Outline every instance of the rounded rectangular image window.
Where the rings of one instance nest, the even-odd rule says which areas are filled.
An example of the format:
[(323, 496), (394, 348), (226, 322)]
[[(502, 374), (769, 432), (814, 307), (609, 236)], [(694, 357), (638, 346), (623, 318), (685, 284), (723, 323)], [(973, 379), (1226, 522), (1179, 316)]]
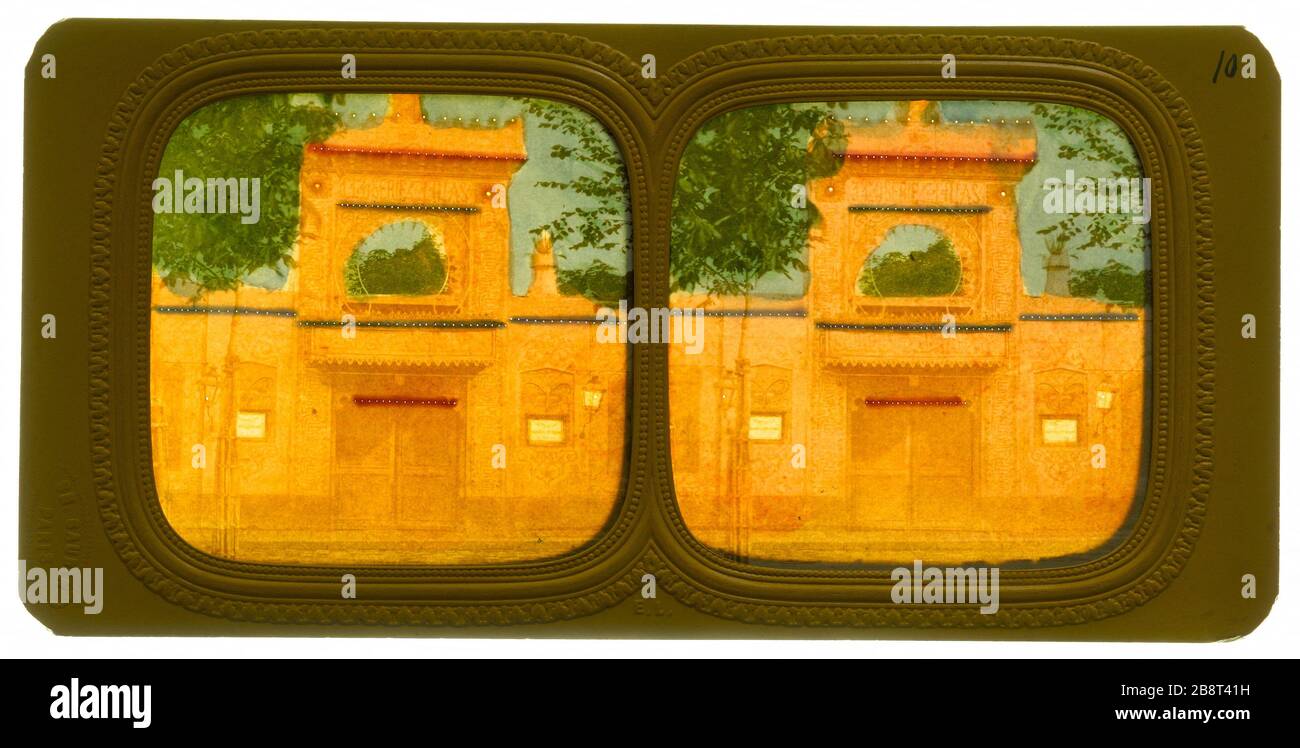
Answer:
[(150, 371), (154, 476), (164, 516), (184, 540), (204, 552), (239, 561), (299, 564), (474, 564), (525, 561), (565, 555), (595, 539), (616, 509), (625, 452), (626, 352), (597, 339), (598, 310), (626, 297), (629, 230), (627, 180), (619, 148), (597, 120), (577, 107), (547, 100), (496, 96), (302, 93), (243, 96), (210, 103), (185, 118), (169, 140), (153, 188), (153, 270)]
[(671, 345), (669, 374), (673, 476), (678, 507), (689, 531), (705, 546), (753, 563), (896, 564), (910, 561), (1065, 564), (1103, 553), (1124, 537), (1143, 493), (1149, 354), (1148, 318), (1150, 187), (1132, 145), (1118, 124), (1088, 109), (1053, 103), (915, 100), (761, 105), (728, 112), (705, 121), (681, 154), (671, 222), (672, 307), (699, 321), (697, 338)]

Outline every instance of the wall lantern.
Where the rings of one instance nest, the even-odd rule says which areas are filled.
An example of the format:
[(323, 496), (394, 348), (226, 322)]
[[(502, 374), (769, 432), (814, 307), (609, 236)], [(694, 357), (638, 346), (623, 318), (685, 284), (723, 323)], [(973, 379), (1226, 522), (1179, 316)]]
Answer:
[(1113, 391), (1103, 389), (1096, 392), (1096, 406), (1098, 409), (1107, 410), (1111, 408), (1115, 394)]
[(585, 386), (582, 393), (583, 399), (583, 406), (588, 410), (593, 412), (599, 409), (603, 399), (604, 389), (601, 385), (597, 377), (593, 377)]

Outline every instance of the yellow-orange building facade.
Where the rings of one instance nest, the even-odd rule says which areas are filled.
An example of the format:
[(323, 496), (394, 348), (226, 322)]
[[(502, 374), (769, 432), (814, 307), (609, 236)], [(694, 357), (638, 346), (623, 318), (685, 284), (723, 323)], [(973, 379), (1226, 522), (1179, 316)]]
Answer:
[[(510, 292), (510, 209), (498, 200), (526, 156), (521, 121), (486, 130), (428, 126), (415, 96), (395, 96), (380, 126), (345, 131), (306, 149), (301, 172), (301, 235), (288, 282), (275, 292), (249, 286), (207, 296), (197, 308), (155, 279), (151, 372), (155, 480), (165, 516), (183, 538), (203, 551), (240, 560), (286, 563), (493, 563), (559, 556), (596, 538), (616, 508), (625, 454), (626, 349), (600, 341), (592, 302), (558, 293), (554, 254), (546, 236), (533, 251), (531, 284), (525, 296)], [(706, 309), (702, 350), (669, 347), (673, 482), (687, 528), (704, 544), (748, 560), (867, 563), (1034, 560), (1095, 551), (1120, 533), (1140, 492), (1146, 360), (1146, 314), (1085, 299), (1027, 295), (1023, 284), (1015, 189), (1037, 157), (1032, 126), (927, 123), (924, 102), (915, 102), (908, 122), (849, 125), (842, 169), (807, 186), (823, 218), (810, 237), (808, 291), (788, 302), (674, 295), (674, 307)], [(361, 241), (386, 225), (418, 220), (439, 240), (447, 270), (446, 287), (428, 297), (349, 297), (343, 269)], [(898, 226), (925, 226), (947, 236), (961, 264), (961, 286), (949, 297), (886, 298), (861, 294), (857, 281), (872, 252)]]
[[(822, 217), (810, 240), (808, 293), (796, 301), (749, 300), (700, 298), (679, 294), (673, 306), (707, 306), (703, 349), (695, 356), (678, 344), (670, 352), (672, 466), (677, 500), (689, 530), (706, 545), (747, 560), (889, 563), (1039, 560), (1100, 550), (1120, 533), (1140, 492), (1146, 353), (1145, 313), (1085, 299), (1027, 295), (1023, 284), (1015, 189), (1037, 158), (1032, 125), (932, 122), (924, 102), (913, 102), (908, 121), (849, 125), (842, 169), (808, 187)], [(857, 287), (861, 269), (891, 229), (901, 226), (928, 226), (949, 239), (961, 264), (961, 286), (951, 296), (891, 298), (863, 294)]]
[[(240, 560), (291, 563), (486, 563), (554, 557), (596, 538), (615, 508), (624, 454), (626, 355), (621, 346), (596, 343), (592, 303), (557, 291), (555, 260), (549, 239), (543, 235), (532, 256), (532, 284), (523, 296), (510, 292), (510, 207), (500, 201), (526, 155), (520, 119), (491, 130), (428, 126), (416, 95), (394, 95), (382, 125), (346, 131), (306, 148), (301, 171), (301, 232), (294, 267), (285, 286), (275, 292), (249, 286), (208, 296), (196, 307), (155, 279), (151, 373), (155, 477), (164, 514), (181, 536), (200, 550)], [(386, 225), (419, 221), (441, 244), (448, 279), (439, 293), (423, 296), (348, 296), (343, 269), (360, 242)]]

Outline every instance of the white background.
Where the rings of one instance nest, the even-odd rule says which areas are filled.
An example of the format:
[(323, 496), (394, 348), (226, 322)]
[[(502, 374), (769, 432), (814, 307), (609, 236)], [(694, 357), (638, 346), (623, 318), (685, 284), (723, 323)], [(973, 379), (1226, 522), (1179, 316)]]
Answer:
[[(0, 29), (0, 83), (9, 113), (0, 118), (0, 154), (7, 177), (0, 182), (0, 259), (13, 270), (0, 297), (0, 561), (16, 563), (20, 305), (23, 74), (34, 44), (47, 27), (61, 18), (103, 16), (107, 11), (121, 17), (418, 22), (731, 24), (885, 26), (1162, 25), (1242, 25), (1258, 36), (1272, 55), (1284, 79), (1300, 70), (1296, 3), (1183, 0), (1161, 3), (1062, 0), (966, 2), (945, 1), (895, 2), (806, 0), (778, 2), (738, 0), (713, 5), (695, 0), (602, 0), (564, 3), (517, 0), (484, 0), (464, 3), (326, 0), (297, 4), (267, 0), (223, 0), (219, 2), (52, 2), (8, 2)], [(6, 657), (331, 657), (666, 656), (881, 657), (1142, 657), (1221, 658), (1296, 656), (1300, 603), (1294, 588), (1300, 554), (1289, 504), (1296, 486), (1295, 433), (1286, 426), (1297, 417), (1297, 387), (1282, 388), (1282, 591), (1269, 618), (1252, 634), (1235, 642), (1212, 644), (890, 642), (716, 642), (480, 640), (423, 639), (85, 638), (56, 637), (25, 613), (15, 594), (16, 571), (0, 588), (0, 654)], [(1295, 96), (1284, 96), (1283, 206), (1298, 195), (1296, 144), (1289, 126), (1295, 119)], [(1283, 296), (1290, 301), (1300, 297), (1293, 241), (1284, 222)], [(1283, 342), (1283, 372), (1295, 374), (1298, 346), (1293, 335)], [(1282, 330), (1289, 330), (1296, 313), (1294, 305), (1284, 309)], [(1283, 216), (1295, 227), (1294, 213), (1284, 207)]]

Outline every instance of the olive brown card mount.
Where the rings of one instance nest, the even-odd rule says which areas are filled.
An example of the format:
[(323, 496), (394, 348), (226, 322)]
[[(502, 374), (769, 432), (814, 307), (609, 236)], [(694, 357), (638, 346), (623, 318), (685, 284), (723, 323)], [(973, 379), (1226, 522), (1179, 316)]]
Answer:
[(19, 588), (30, 613), (59, 634), (548, 636), (1220, 640), (1248, 634), (1267, 614), (1278, 589), (1280, 82), (1267, 51), (1242, 28), (855, 29), (851, 28), (418, 25), (74, 20), (54, 25), (36, 44), (26, 72)]

